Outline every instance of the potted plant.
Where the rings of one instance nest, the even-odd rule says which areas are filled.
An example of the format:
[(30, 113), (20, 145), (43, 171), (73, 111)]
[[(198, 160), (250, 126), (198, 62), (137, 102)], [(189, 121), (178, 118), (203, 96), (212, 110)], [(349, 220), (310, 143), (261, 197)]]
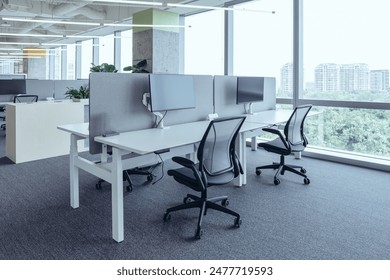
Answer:
[(148, 71), (143, 68), (145, 68), (147, 64), (147, 60), (145, 59), (143, 60), (142, 60), (136, 64), (131, 66), (124, 67), (123, 70), (124, 71), (131, 71), (133, 73), (149, 73)]
[(76, 102), (80, 102), (81, 99), (88, 99), (90, 91), (88, 86), (80, 86), (80, 88), (79, 89), (71, 88), (68, 87), (68, 89), (65, 94), (66, 98), (70, 98), (74, 101)]
[(118, 71), (114, 65), (106, 63), (103, 63), (99, 65), (96, 65), (92, 63), (92, 67), (90, 67), (90, 72), (109, 72), (116, 73)]

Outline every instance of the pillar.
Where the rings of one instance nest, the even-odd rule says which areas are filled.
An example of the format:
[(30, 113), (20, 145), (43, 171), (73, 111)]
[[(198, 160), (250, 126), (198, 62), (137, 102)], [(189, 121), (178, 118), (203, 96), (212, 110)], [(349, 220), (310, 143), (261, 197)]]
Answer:
[(179, 27), (161, 27), (161, 25), (179, 25), (179, 15), (171, 12), (164, 11), (157, 9), (146, 9), (148, 10), (141, 11), (133, 15), (133, 24), (152, 25), (149, 27), (133, 27), (133, 64), (136, 64), (146, 58), (147, 62), (146, 70), (152, 73), (179, 73), (180, 69), (179, 40)]

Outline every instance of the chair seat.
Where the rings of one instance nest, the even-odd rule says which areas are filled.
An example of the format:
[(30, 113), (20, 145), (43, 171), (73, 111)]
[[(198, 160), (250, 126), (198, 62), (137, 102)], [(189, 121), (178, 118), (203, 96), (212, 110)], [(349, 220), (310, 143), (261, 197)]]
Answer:
[[(191, 169), (187, 168), (178, 168), (180, 169), (170, 170), (168, 171), (168, 175), (173, 176), (175, 180), (187, 186), (196, 191), (201, 192), (202, 190), (201, 186), (198, 183)], [(214, 176), (207, 176), (208, 184), (208, 186), (215, 185), (222, 185), (227, 183), (234, 179), (234, 175), (233, 171), (231, 172), (227, 172), (220, 175)], [(196, 166), (198, 170), (198, 163)]]
[(291, 151), (287, 149), (280, 138), (275, 139), (267, 142), (261, 143), (258, 144), (258, 147), (262, 147), (263, 148), (267, 151), (275, 153), (282, 155), (288, 155), (292, 152), (300, 152), (304, 150), (305, 148), (304, 144), (290, 145), (291, 149)]
[(261, 147), (265, 149), (266, 151), (275, 153), (283, 155), (289, 155), (291, 151), (287, 149), (280, 138), (276, 138), (276, 139), (266, 142), (258, 144), (258, 147)]

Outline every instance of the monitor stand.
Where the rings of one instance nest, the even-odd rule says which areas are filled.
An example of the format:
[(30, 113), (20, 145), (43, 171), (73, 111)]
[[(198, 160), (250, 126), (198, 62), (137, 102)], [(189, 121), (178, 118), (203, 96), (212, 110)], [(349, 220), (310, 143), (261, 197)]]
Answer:
[[(251, 103), (247, 103), (244, 105), (245, 107), (246, 114), (252, 115), (254, 114), (252, 108), (253, 103), (249, 102)], [(246, 106), (247, 104), (248, 106), (248, 107)]]
[(168, 126), (164, 126), (164, 119), (163, 121), (164, 115), (162, 113), (158, 112), (151, 112), (156, 116), (156, 120), (155, 124), (157, 124), (156, 128), (164, 129), (168, 129), (170, 127)]

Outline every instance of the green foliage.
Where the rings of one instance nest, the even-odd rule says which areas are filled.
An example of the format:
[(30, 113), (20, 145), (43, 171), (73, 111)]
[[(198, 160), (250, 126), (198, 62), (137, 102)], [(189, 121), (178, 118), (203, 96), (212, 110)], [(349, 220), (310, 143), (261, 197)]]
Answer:
[(66, 98), (82, 99), (89, 98), (89, 95), (90, 91), (88, 86), (80, 86), (80, 88), (79, 89), (71, 88), (68, 87), (68, 89), (65, 94)]
[(148, 71), (143, 68), (145, 68), (147, 64), (147, 60), (145, 59), (143, 60), (142, 60), (136, 64), (131, 66), (124, 67), (123, 70), (124, 71), (131, 71), (133, 73), (149, 73)]
[(320, 114), (306, 118), (306, 134), (310, 144), (316, 146), (347, 151), (384, 157), (390, 157), (390, 137), (389, 133), (390, 129), (390, 111), (384, 110), (354, 109), (344, 108), (319, 108)]
[(106, 63), (103, 63), (99, 65), (95, 65), (92, 63), (91, 62), (92, 67), (90, 67), (90, 72), (109, 72), (116, 73), (118, 71), (114, 65)]

